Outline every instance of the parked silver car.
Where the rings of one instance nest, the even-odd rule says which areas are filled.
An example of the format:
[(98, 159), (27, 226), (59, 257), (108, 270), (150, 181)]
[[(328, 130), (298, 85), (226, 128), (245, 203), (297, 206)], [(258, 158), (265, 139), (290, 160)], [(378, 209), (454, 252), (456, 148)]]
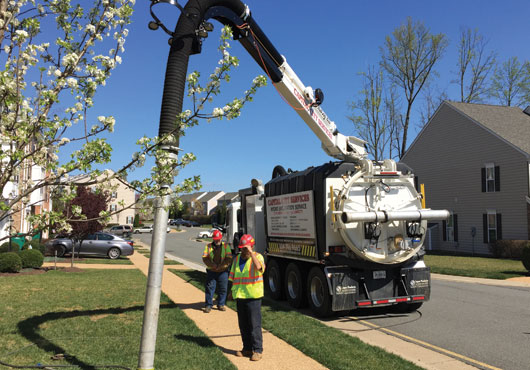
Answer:
[[(106, 256), (112, 259), (116, 259), (122, 256), (132, 255), (134, 253), (133, 242), (122, 238), (112, 234), (101, 232), (87, 235), (85, 239), (80, 242), (75, 243), (75, 254), (97, 256)], [(67, 254), (71, 254), (74, 241), (67, 237), (62, 237), (50, 240), (46, 244), (46, 248), (54, 253), (57, 251), (57, 256), (61, 257)]]

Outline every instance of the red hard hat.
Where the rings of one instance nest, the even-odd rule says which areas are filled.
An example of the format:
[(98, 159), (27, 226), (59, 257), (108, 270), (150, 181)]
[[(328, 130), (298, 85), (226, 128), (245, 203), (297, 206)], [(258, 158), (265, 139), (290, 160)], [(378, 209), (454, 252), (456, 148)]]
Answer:
[(215, 230), (212, 235), (212, 237), (214, 241), (218, 241), (222, 239), (223, 235), (222, 234), (219, 230)]
[(242, 248), (248, 245), (248, 246), (253, 247), (255, 243), (255, 241), (253, 237), (249, 234), (244, 234), (240, 239), (239, 244), (239, 248)]

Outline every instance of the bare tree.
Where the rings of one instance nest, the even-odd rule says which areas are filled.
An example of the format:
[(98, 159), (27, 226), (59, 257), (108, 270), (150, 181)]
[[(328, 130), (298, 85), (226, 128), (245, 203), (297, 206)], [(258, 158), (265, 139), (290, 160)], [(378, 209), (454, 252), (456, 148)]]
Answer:
[(418, 94), (431, 75), (434, 65), (443, 54), (446, 48), (448, 43), (444, 34), (433, 35), (429, 31), (421, 22), (413, 22), (411, 18), (408, 18), (406, 24), (399, 27), (394, 30), (391, 36), (386, 36), (385, 46), (381, 48), (382, 59), (381, 64), (387, 72), (393, 83), (402, 88), (405, 94), (407, 105), (404, 122), (402, 127), (401, 146), (399, 151), (400, 157), (405, 151), (407, 143), (407, 136), (411, 114), (412, 106)]
[[(360, 73), (363, 79), (362, 89), (360, 92), (360, 97), (356, 102), (352, 102), (350, 106), (354, 113), (353, 115), (346, 117), (352, 121), (359, 137), (367, 142), (367, 150), (372, 156), (375, 161), (382, 160), (390, 138), (388, 127), (383, 119), (382, 108), (382, 95), (384, 83), (383, 70), (370, 65), (367, 72)], [(354, 115), (358, 110), (361, 115)]]
[(424, 97), (424, 104), (420, 111), (421, 121), (420, 128), (423, 128), (428, 122), (432, 116), (436, 111), (440, 105), (444, 100), (448, 100), (448, 96), (446, 91), (435, 88), (431, 84), (427, 84), (424, 88), (423, 99)]
[(520, 63), (517, 57), (511, 57), (500, 66), (496, 67), (490, 90), (490, 95), (494, 98), (502, 105), (510, 106), (515, 105), (519, 106), (529, 101), (526, 95), (530, 88), (530, 63), (528, 62)]
[(400, 107), (398, 95), (395, 86), (391, 86), (387, 91), (384, 104), (384, 118), (387, 123), (389, 134), (389, 158), (401, 158), (402, 154), (401, 150), (402, 148), (401, 141), (404, 121), (403, 116), (400, 112), (401, 108)]
[(457, 64), (458, 70), (458, 79), (454, 81), (460, 86), (460, 102), (471, 103), (481, 102), (483, 97), (487, 97), (488, 93), (487, 78), (491, 71), (494, 69), (496, 56), (494, 52), (487, 53), (485, 50), (487, 43), (476, 29), (464, 28), (461, 33), (459, 47), (459, 56)]

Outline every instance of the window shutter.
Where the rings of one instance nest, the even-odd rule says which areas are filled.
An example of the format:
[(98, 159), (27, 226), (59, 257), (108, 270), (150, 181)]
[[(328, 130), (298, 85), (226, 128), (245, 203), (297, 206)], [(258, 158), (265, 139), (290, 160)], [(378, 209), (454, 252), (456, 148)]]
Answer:
[(447, 241), (447, 229), (446, 222), (444, 219), (442, 222), (442, 235), (443, 241)]
[(414, 186), (417, 192), (421, 191), (420, 190), (419, 185), (419, 181), (418, 176), (414, 176)]
[(453, 215), (453, 219), (454, 237), (454, 241), (457, 242), (458, 240), (458, 222), (457, 215), (455, 214)]
[(500, 191), (500, 170), (499, 166), (495, 166), (495, 191), (498, 192)]
[(502, 240), (502, 225), (501, 214), (496, 214), (497, 230), (497, 240)]
[(482, 188), (482, 192), (486, 192), (486, 170), (485, 168), (481, 168), (481, 178)]
[(483, 214), (483, 241), (484, 243), (488, 243), (488, 227), (487, 218), (487, 214)]

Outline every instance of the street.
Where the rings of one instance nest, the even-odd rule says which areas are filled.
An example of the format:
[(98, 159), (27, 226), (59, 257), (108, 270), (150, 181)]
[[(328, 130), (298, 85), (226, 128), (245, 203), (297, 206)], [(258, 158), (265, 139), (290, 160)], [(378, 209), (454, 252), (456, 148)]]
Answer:
[[(500, 368), (508, 370), (529, 369), (530, 347), (530, 288), (499, 286), (437, 280), (433, 278), (431, 300), (425, 303), (419, 311), (411, 314), (387, 314), (374, 311), (354, 311), (349, 315), (336, 318), (335, 320), (349, 320), (367, 325), (367, 328), (382, 328), (385, 332), (402, 337), (407, 336), (410, 341), (422, 341), (424, 346), (443, 352), (448, 351), (453, 352), (461, 359), (475, 366), (485, 368)], [(205, 244), (194, 239), (198, 232), (205, 229), (183, 227), (184, 232), (167, 234), (166, 252), (174, 256), (202, 267), (202, 254)], [(151, 234), (143, 234), (133, 236), (147, 244), (151, 243)]]

